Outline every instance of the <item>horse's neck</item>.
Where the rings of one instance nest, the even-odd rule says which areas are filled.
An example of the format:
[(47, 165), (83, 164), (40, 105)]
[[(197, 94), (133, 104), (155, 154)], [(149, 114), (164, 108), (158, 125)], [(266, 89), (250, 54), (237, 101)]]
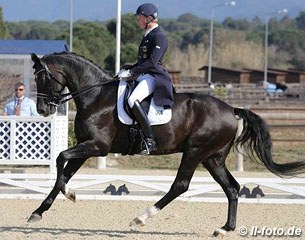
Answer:
[(88, 87), (86, 84), (84, 87), (85, 88), (92, 86), (96, 86), (89, 90), (89, 91), (82, 94), (74, 99), (78, 111), (94, 111), (101, 106), (105, 107), (115, 105), (116, 96), (117, 92), (117, 85), (115, 84), (108, 84), (104, 86), (99, 85), (103, 82), (97, 82), (95, 83), (88, 83)]
[(85, 109), (89, 107), (93, 104), (100, 99), (101, 91), (101, 87), (100, 85), (104, 82), (109, 81), (109, 79), (101, 74), (96, 73), (96, 71), (91, 71), (91, 74), (85, 74), (89, 71), (88, 67), (83, 67), (87, 69), (77, 71), (77, 72), (69, 70), (66, 70), (67, 82), (67, 87), (71, 93), (74, 93), (74, 95), (79, 95), (74, 98), (77, 108), (81, 109)]
[[(60, 74), (66, 79), (66, 85), (70, 92), (77, 96), (74, 99), (77, 109), (82, 110), (89, 108), (97, 101), (100, 101), (102, 93), (101, 87), (97, 85), (110, 80), (111, 76), (99, 69), (98, 66), (91, 62), (76, 55), (59, 55), (53, 58), (53, 64), (50, 65)], [(91, 87), (92, 85), (92, 89), (88, 89)], [(89, 91), (84, 91), (86, 89)]]

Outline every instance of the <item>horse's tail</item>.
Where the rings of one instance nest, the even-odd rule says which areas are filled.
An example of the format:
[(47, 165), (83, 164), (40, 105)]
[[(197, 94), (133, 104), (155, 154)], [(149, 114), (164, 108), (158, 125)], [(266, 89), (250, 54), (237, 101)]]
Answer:
[(243, 129), (240, 135), (236, 139), (233, 146), (237, 149), (238, 144), (245, 149), (246, 154), (250, 159), (255, 160), (264, 164), (268, 170), (275, 174), (279, 176), (293, 176), (305, 172), (305, 161), (300, 161), (288, 163), (280, 164), (275, 163), (272, 158), (272, 143), (271, 138), (266, 122), (259, 116), (249, 110), (237, 108), (234, 108), (234, 113), (238, 116), (243, 119)]

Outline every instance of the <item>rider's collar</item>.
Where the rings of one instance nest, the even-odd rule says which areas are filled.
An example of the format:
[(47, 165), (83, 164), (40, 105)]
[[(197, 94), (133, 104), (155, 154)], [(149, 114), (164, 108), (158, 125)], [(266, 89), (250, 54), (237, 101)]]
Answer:
[(158, 27), (158, 24), (156, 24), (151, 28), (146, 30), (145, 35), (144, 33), (144, 37), (145, 37), (154, 29)]

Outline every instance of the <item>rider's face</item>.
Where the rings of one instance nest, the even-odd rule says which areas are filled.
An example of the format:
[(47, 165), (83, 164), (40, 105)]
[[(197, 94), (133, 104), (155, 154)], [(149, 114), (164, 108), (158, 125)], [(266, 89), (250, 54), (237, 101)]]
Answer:
[(147, 19), (148, 18), (143, 15), (137, 15), (136, 18), (137, 23), (141, 29), (145, 29), (146, 27)]

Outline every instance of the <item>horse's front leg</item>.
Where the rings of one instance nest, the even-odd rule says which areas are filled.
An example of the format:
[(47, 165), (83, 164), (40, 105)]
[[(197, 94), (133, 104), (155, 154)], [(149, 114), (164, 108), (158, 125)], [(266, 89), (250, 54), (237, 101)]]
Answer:
[[(64, 166), (67, 161), (68, 161), (67, 154), (63, 152), (61, 152), (56, 160), (57, 172), (57, 177), (54, 188), (53, 189), (59, 190), (64, 194), (66, 198), (74, 202), (75, 202), (76, 197), (74, 192), (67, 189), (66, 186), (67, 181), (64, 173)], [(72, 165), (73, 161), (70, 161), (67, 163), (71, 162)], [(71, 175), (70, 179), (72, 177)]]
[[(56, 161), (57, 163), (57, 178), (54, 186), (50, 193), (47, 197), (42, 203), (40, 207), (34, 211), (28, 220), (28, 222), (32, 222), (40, 220), (42, 218), (42, 214), (50, 208), (54, 201), (60, 191), (69, 199), (75, 201), (75, 194), (71, 191), (67, 191), (66, 184), (81, 166), (89, 157), (95, 156), (99, 156), (101, 152), (99, 148), (92, 142), (88, 141), (77, 145), (71, 148), (60, 153)], [(68, 163), (64, 169), (64, 165), (68, 160)]]
[(101, 155), (101, 151), (99, 147), (95, 144), (95, 141), (87, 141), (83, 143), (81, 143), (65, 151), (61, 152), (56, 160), (57, 168), (57, 177), (56, 182), (54, 188), (58, 189), (70, 200), (75, 201), (75, 195), (74, 191), (72, 191), (66, 188), (66, 183), (64, 173), (64, 166), (67, 161), (72, 162), (72, 165), (75, 158), (76, 159), (80, 158), (84, 159), (88, 159), (90, 157), (94, 157), (99, 156)]
[[(34, 222), (38, 221), (42, 218), (42, 214), (50, 208), (54, 201), (60, 191), (60, 189), (53, 187), (52, 191), (51, 191), (47, 197), (42, 203), (39, 208), (34, 211), (28, 220), (28, 222)], [(74, 174), (74, 173), (78, 171), (78, 170), (86, 160), (87, 159), (75, 159), (71, 165), (72, 162), (68, 162), (64, 170), (65, 183), (66, 182), (67, 184), (68, 182)]]

